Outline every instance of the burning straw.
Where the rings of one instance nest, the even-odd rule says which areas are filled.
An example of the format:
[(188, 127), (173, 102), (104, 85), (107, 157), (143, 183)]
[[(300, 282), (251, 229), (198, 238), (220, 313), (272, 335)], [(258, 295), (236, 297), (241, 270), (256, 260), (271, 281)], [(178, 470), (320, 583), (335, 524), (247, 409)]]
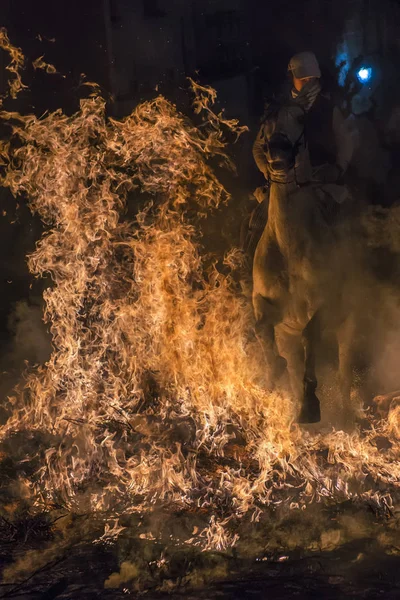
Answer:
[[(46, 230), (28, 262), (34, 276), (50, 275), (52, 283), (45, 293), (45, 319), (52, 333), (53, 351), (49, 362), (30, 373), (9, 403), (9, 419), (0, 432), (4, 443), (22, 432), (26, 442), (22, 458), (35, 473), (30, 481), (24, 480), (25, 497), (38, 512), (59, 504), (76, 513), (107, 513), (115, 524), (115, 536), (121, 531), (115, 519), (130, 512), (149, 513), (158, 505), (210, 511), (210, 525), (188, 541), (205, 547), (222, 549), (237, 542), (234, 524), (245, 515), (258, 521), (265, 507), (283, 505), (295, 510), (311, 502), (357, 499), (390, 509), (400, 482), (399, 407), (394, 407), (388, 419), (373, 424), (367, 433), (335, 431), (311, 436), (293, 424), (295, 410), (290, 399), (269, 392), (263, 385), (265, 365), (253, 329), (251, 305), (235, 283), (235, 273), (240, 267), (240, 252), (233, 250), (225, 259), (227, 274), (206, 265), (190, 207), (204, 214), (231, 200), (209, 163), (212, 158), (229, 166), (223, 130), (239, 135), (244, 129), (212, 111), (214, 91), (191, 82), (197, 112), (205, 117), (199, 128), (162, 96), (141, 104), (123, 121), (105, 117), (105, 104), (95, 86), (76, 114), (68, 117), (59, 110), (40, 119), (3, 111), (1, 116), (12, 128), (11, 144), (3, 146), (2, 157), (6, 165), (2, 182), (13, 194), (27, 199), (30, 209), (41, 217)], [(124, 218), (127, 205), (137, 207), (135, 221)], [(387, 442), (383, 448), (376, 445), (383, 436)]]

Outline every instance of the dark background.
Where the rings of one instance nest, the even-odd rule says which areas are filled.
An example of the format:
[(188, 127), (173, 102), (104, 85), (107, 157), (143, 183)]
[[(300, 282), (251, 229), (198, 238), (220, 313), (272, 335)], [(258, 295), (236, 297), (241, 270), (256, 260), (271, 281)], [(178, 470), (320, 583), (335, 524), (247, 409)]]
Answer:
[[(220, 106), (225, 108), (228, 116), (236, 117), (251, 128), (233, 152), (239, 173), (230, 190), (243, 196), (262, 182), (254, 166), (251, 149), (266, 98), (288, 85), (286, 67), (291, 54), (305, 50), (313, 50), (320, 60), (325, 86), (339, 103), (353, 130), (356, 146), (352, 169), (358, 182), (358, 189), (367, 202), (389, 205), (397, 201), (400, 194), (398, 175), (400, 136), (400, 106), (398, 69), (400, 62), (400, 4), (395, 0), (96, 0), (1, 0), (0, 25), (6, 27), (13, 44), (21, 47), (26, 57), (32, 60), (43, 54), (46, 61), (55, 65), (60, 74), (50, 76), (27, 66), (23, 79), (30, 89), (23, 92), (12, 106), (7, 100), (5, 107), (38, 114), (61, 107), (68, 112), (76, 110), (83, 91), (80, 83), (83, 74), (90, 80), (98, 82), (109, 102), (108, 111), (118, 118), (128, 113), (137, 103), (161, 93), (184, 110), (189, 110), (186, 78), (190, 76), (217, 89)], [(19, 209), (6, 190), (1, 190), (0, 233), (0, 279), (2, 287), (0, 306), (0, 332), (6, 338), (10, 313), (17, 299), (32, 301), (38, 291), (27, 272), (24, 256), (33, 248), (40, 231), (40, 223), (32, 217), (21, 201)], [(356, 72), (362, 64), (373, 68), (373, 79), (365, 86), (358, 82)], [(4, 92), (6, 55), (0, 51), (0, 87)]]
[[(42, 72), (25, 72), (25, 80), (31, 85), (31, 94), (26, 93), (20, 102), (37, 111), (62, 107), (72, 109), (79, 94), (78, 84), (82, 73), (102, 86), (114, 98), (110, 109), (117, 115), (126, 114), (139, 101), (155, 95), (156, 89), (173, 100), (180, 101), (187, 76), (196, 76), (205, 83), (215, 86), (229, 112), (250, 124), (262, 111), (264, 97), (281, 86), (286, 78), (286, 66), (291, 55), (302, 50), (313, 50), (320, 60), (326, 84), (332, 92), (340, 91), (346, 113), (367, 114), (374, 119), (388, 118), (387, 109), (392, 106), (398, 93), (397, 74), (400, 52), (398, 29), (400, 22), (400, 6), (397, 0), (278, 0), (274, 1), (240, 0), (64, 0), (57, 1), (2, 0), (0, 23), (8, 29), (11, 40), (31, 59), (44, 54), (47, 61), (53, 63), (65, 77), (55, 76), (50, 83)], [(355, 70), (366, 62), (374, 67), (374, 85), (362, 86), (356, 81)], [(349, 71), (346, 82), (339, 73), (341, 60), (345, 62)]]

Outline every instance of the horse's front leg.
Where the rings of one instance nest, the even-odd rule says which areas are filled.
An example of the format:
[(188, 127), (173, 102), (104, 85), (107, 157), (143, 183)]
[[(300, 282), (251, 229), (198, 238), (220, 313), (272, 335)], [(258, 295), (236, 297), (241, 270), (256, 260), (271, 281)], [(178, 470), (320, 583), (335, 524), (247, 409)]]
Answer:
[(270, 384), (274, 387), (281, 377), (286, 371), (287, 364), (285, 359), (279, 355), (275, 338), (275, 326), (281, 322), (281, 312), (277, 304), (257, 293), (253, 295), (253, 304), (256, 323), (256, 334), (263, 350), (266, 362), (268, 366)]
[(284, 357), (287, 362), (287, 367), (291, 394), (296, 402), (300, 402), (303, 397), (304, 359), (304, 348), (301, 330), (297, 331), (291, 327), (290, 329), (283, 324), (275, 329), (276, 340), (279, 354)]
[(318, 312), (316, 312), (311, 319), (303, 331), (304, 356), (305, 358), (303, 386), (303, 395), (300, 413), (298, 420), (299, 423), (315, 423), (321, 421), (320, 402), (316, 394), (317, 382), (315, 362), (316, 356), (316, 347), (320, 334), (320, 325)]

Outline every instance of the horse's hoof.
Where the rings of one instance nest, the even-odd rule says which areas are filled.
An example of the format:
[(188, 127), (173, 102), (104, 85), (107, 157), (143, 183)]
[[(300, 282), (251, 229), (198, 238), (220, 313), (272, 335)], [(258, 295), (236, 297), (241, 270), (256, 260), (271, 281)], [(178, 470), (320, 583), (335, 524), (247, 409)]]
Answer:
[(305, 424), (318, 423), (321, 419), (320, 404), (319, 400), (315, 397), (312, 402), (303, 403), (298, 420), (298, 424)]

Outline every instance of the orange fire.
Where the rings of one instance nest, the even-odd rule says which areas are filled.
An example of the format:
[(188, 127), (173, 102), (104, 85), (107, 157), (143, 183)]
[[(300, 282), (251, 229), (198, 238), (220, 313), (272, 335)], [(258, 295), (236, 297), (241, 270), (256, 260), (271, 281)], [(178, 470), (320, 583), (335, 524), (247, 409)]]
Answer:
[[(37, 510), (47, 510), (57, 502), (74, 512), (105, 512), (111, 517), (105, 535), (119, 535), (118, 516), (131, 512), (150, 512), (158, 502), (190, 509), (213, 508), (210, 525), (192, 537), (189, 542), (220, 550), (237, 542), (232, 523), (247, 514), (257, 520), (266, 506), (286, 502), (294, 511), (312, 502), (364, 499), (390, 508), (400, 481), (399, 405), (392, 408), (387, 419), (372, 420), (369, 431), (309, 433), (294, 424), (295, 409), (290, 398), (264, 389), (264, 364), (253, 328), (252, 307), (237, 283), (243, 258), (236, 248), (225, 257), (226, 274), (206, 262), (192, 213), (194, 208), (203, 215), (231, 199), (209, 164), (213, 157), (229, 166), (223, 131), (240, 135), (245, 129), (213, 111), (214, 91), (191, 82), (196, 112), (204, 118), (199, 128), (162, 96), (141, 104), (124, 120), (108, 119), (98, 88), (92, 83), (90, 97), (81, 101), (79, 112), (69, 117), (59, 110), (42, 118), (3, 111), (0, 117), (11, 125), (12, 142), (2, 146), (3, 171), (2, 182), (16, 197), (27, 196), (30, 209), (40, 216), (47, 229), (29, 259), (29, 268), (36, 277), (50, 275), (52, 283), (45, 293), (45, 320), (52, 334), (53, 351), (49, 361), (29, 374), (9, 403), (9, 419), (1, 431), (2, 441), (18, 432), (35, 432), (41, 462), (30, 482), (24, 482), (25, 493)], [(22, 84), (13, 67), (12, 97)], [(23, 62), (18, 50), (10, 54), (16, 70)], [(124, 217), (127, 206), (137, 208), (133, 223)], [(377, 438), (386, 438), (385, 450), (377, 447)], [(10, 43), (3, 31), (3, 43)]]

